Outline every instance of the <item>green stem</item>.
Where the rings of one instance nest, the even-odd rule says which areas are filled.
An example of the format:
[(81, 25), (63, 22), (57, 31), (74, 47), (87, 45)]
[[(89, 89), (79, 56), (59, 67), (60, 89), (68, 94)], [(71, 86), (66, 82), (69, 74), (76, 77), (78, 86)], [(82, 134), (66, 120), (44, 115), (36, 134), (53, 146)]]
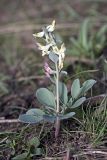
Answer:
[[(56, 96), (57, 100), (56, 113), (58, 115), (60, 111), (59, 100), (59, 72), (57, 64), (56, 65)], [(57, 138), (59, 134), (60, 126), (60, 120), (57, 116), (57, 118), (55, 126), (55, 138)]]
[(59, 105), (59, 72), (57, 64), (56, 65), (56, 94), (57, 102), (57, 106), (56, 110), (57, 114), (58, 114), (60, 110)]

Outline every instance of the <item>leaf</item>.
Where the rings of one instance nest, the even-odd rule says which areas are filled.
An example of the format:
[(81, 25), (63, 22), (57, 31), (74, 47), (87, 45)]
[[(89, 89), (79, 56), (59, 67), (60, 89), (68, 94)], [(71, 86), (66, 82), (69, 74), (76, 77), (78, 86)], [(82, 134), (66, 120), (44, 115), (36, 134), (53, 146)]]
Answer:
[(41, 104), (46, 105), (50, 107), (55, 108), (56, 104), (55, 102), (55, 98), (52, 92), (51, 93), (48, 89), (44, 88), (41, 88), (37, 90), (36, 95), (36, 96), (38, 100)]
[(66, 119), (73, 117), (71, 116), (75, 115), (75, 112), (71, 112), (69, 113), (64, 115), (62, 114), (54, 116), (53, 115), (49, 116), (51, 115), (44, 115), (44, 120), (46, 120), (48, 122), (54, 123), (57, 119), (58, 117), (60, 121), (61, 120)]
[(41, 148), (37, 148), (36, 151), (35, 155), (38, 156), (42, 155), (42, 149)]
[(82, 103), (83, 105), (83, 103), (86, 99), (86, 97), (83, 97), (79, 99), (71, 106), (71, 108), (75, 108), (80, 106)]
[(24, 153), (23, 153), (14, 157), (14, 158), (11, 159), (13, 160), (23, 160), (27, 159), (28, 153), (26, 152)]
[(41, 154), (43, 153), (41, 148), (33, 148), (33, 151), (29, 151), (31, 152), (30, 155), (32, 157), (43, 155)]
[(71, 97), (68, 103), (69, 108), (71, 106), (72, 106), (73, 101), (72, 97)]
[(80, 89), (80, 83), (79, 79), (75, 79), (72, 84), (71, 89), (71, 95), (73, 99), (76, 99), (78, 97), (81, 90)]
[(58, 61), (59, 57), (53, 52), (52, 51), (49, 55), (50, 60), (56, 64)]
[(63, 104), (67, 104), (68, 101), (67, 88), (65, 84), (61, 82), (59, 82), (59, 95), (60, 99)]
[(80, 97), (82, 94), (83, 96), (85, 92), (86, 93), (90, 88), (91, 90), (92, 86), (97, 82), (95, 80), (91, 79), (89, 80), (88, 80), (84, 82), (82, 87), (81, 90)]
[(54, 123), (55, 119), (56, 121), (57, 116), (51, 115), (44, 115), (43, 117), (45, 121), (49, 122)]
[(75, 115), (75, 112), (71, 112), (69, 113), (64, 115), (60, 117), (61, 120), (68, 119)]
[(45, 114), (42, 110), (33, 108), (33, 109), (28, 110), (26, 113), (28, 115), (41, 116), (43, 116)]
[(23, 114), (19, 116), (19, 120), (25, 123), (32, 123), (30, 124), (34, 123), (38, 123), (43, 120), (43, 116), (37, 116), (39, 117), (35, 116), (26, 114)]
[(34, 146), (36, 149), (40, 144), (40, 142), (38, 138), (36, 137), (32, 137), (34, 138), (31, 138), (28, 144), (31, 146)]

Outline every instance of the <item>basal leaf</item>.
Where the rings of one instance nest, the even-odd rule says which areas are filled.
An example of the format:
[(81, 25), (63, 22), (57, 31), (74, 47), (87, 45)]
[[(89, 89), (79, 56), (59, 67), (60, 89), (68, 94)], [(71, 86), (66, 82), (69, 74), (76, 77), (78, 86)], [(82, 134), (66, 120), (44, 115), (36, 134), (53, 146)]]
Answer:
[(72, 84), (71, 89), (71, 95), (73, 99), (76, 99), (78, 96), (81, 90), (80, 89), (80, 83), (79, 79), (75, 79)]
[(13, 160), (23, 160), (27, 159), (27, 157), (28, 153), (26, 152), (24, 153), (23, 153), (14, 157), (14, 158), (11, 159)]
[(80, 96), (84, 95), (84, 93), (86, 93), (90, 88), (91, 90), (92, 86), (97, 82), (95, 80), (91, 79), (86, 81), (83, 83), (83, 85), (81, 89)]
[(51, 115), (44, 115), (43, 117), (45, 121), (49, 122), (54, 123), (55, 119), (56, 121), (57, 116)]
[(43, 116), (45, 113), (41, 110), (39, 109), (33, 108), (29, 110), (25, 113), (28, 115), (41, 116)]
[(41, 88), (37, 90), (36, 95), (37, 98), (40, 103), (47, 106), (54, 108), (55, 108), (56, 105), (55, 98), (52, 92), (51, 93), (48, 89), (44, 88)]
[(80, 106), (82, 103), (83, 105), (83, 103), (86, 99), (86, 97), (83, 97), (79, 99), (71, 106), (71, 108), (75, 108)]
[(75, 112), (71, 112), (69, 113), (64, 115), (60, 117), (61, 120), (68, 119), (74, 116), (75, 114)]
[(38, 123), (43, 120), (43, 116), (36, 116), (25, 114), (23, 114), (19, 116), (19, 120), (25, 123), (32, 123), (30, 124), (34, 123)]

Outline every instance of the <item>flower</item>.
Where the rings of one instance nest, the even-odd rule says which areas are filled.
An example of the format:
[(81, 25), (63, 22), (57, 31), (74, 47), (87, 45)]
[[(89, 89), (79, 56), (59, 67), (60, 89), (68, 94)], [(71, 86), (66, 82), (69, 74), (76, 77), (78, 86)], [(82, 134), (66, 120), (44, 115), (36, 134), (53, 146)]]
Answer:
[[(53, 32), (55, 29), (55, 20), (53, 20), (52, 24), (46, 27), (48, 33), (49, 32)], [(44, 31), (41, 32), (33, 34), (34, 37), (39, 37), (40, 38), (44, 37), (45, 33)]]
[(36, 34), (36, 33), (32, 35), (35, 37), (43, 38), (42, 37), (44, 36), (44, 32), (42, 32), (44, 31), (40, 32)]
[(49, 32), (53, 32), (55, 29), (55, 20), (53, 20), (52, 24), (46, 27), (47, 31)]
[(51, 44), (49, 44), (45, 46), (44, 46), (39, 43), (37, 43), (38, 47), (38, 49), (42, 51), (42, 56), (47, 55), (50, 53), (49, 49), (51, 46)]
[(49, 66), (47, 62), (45, 62), (44, 68), (46, 76), (49, 77), (50, 77), (50, 74), (53, 74), (53, 71)]
[(57, 46), (52, 46), (53, 50), (53, 52), (59, 56), (59, 69), (61, 70), (63, 67), (63, 62), (65, 57), (65, 53), (66, 49), (64, 43), (61, 45), (61, 48), (59, 50)]

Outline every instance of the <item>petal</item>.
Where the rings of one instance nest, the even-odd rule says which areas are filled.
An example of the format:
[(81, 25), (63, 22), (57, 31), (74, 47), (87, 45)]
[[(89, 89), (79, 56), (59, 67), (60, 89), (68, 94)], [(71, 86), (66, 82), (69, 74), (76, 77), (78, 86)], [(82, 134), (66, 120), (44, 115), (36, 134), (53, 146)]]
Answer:
[(55, 20), (54, 20), (51, 25), (50, 25), (46, 27), (48, 31), (49, 32), (53, 32), (55, 28)]
[(39, 43), (36, 43), (38, 47), (39, 50), (43, 50), (43, 46)]
[(37, 33), (33, 34), (34, 37), (38, 37), (42, 38), (44, 36), (44, 32), (42, 32), (44, 31), (40, 32), (36, 34)]
[(52, 46), (53, 52), (56, 54), (58, 54), (59, 50), (57, 46)]
[(61, 45), (60, 52), (65, 52), (66, 50), (64, 43)]

